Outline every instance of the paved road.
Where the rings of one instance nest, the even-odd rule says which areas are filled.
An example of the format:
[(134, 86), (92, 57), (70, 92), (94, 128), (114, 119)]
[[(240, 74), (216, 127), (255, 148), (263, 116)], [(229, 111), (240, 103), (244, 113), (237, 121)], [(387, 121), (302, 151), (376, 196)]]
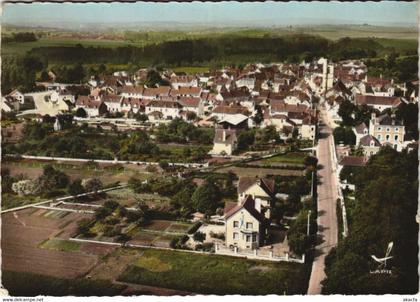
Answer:
[[(321, 282), (326, 276), (324, 271), (325, 265), (325, 258), (333, 246), (337, 246), (338, 236), (338, 231), (336, 209), (336, 201), (338, 197), (336, 181), (336, 172), (332, 162), (332, 131), (330, 127), (324, 125), (320, 127), (320, 138), (318, 142), (317, 152), (318, 162), (322, 167), (318, 172), (318, 221), (317, 245), (315, 249), (315, 258), (313, 264), (309, 285), (307, 293), (311, 295), (320, 294), (322, 289)], [(326, 121), (325, 112), (321, 109), (321, 117), (324, 122)]]

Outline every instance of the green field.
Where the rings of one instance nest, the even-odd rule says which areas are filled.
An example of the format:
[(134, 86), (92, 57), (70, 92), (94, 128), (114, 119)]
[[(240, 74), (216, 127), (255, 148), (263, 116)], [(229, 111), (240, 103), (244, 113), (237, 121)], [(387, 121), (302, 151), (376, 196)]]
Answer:
[(118, 279), (127, 282), (183, 290), (203, 294), (241, 294), (246, 295), (287, 294), (302, 294), (306, 293), (309, 275), (309, 271), (305, 265), (286, 263), (277, 263), (258, 261), (254, 261), (238, 258), (213, 255), (200, 255), (191, 253), (148, 249), (138, 251), (138, 257), (134, 264), (129, 266)]
[(300, 164), (304, 164), (304, 160), (307, 155), (308, 157), (308, 154), (303, 152), (293, 152), (285, 154), (277, 155), (273, 157), (262, 160), (265, 162), (272, 163), (281, 163)]
[(53, 250), (70, 252), (77, 251), (80, 249), (80, 243), (72, 241), (64, 240), (56, 238), (52, 238), (41, 243), (40, 246), (42, 248)]

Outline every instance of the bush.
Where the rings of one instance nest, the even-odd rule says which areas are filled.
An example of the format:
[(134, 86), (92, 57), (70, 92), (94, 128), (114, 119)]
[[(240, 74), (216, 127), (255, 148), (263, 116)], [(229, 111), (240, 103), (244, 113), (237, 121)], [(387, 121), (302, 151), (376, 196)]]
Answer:
[(185, 244), (188, 240), (190, 238), (186, 235), (182, 235), (184, 236), (179, 236), (172, 239), (170, 243), (170, 247), (176, 249), (186, 249)]

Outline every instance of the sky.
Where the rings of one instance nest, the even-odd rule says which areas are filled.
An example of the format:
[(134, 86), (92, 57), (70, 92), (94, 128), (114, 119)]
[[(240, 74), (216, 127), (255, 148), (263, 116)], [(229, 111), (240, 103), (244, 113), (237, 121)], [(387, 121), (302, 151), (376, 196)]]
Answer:
[(66, 24), (71, 23), (75, 26), (91, 23), (102, 23), (117, 24), (144, 22), (172, 22), (187, 23), (239, 25), (241, 26), (252, 25), (276, 26), (306, 24), (361, 24), (365, 23), (373, 25), (417, 25), (417, 2), (404, 2), (392, 1), (370, 2), (275, 2), (249, 2), (243, 3), (231, 2), (156, 3), (145, 2), (129, 3), (89, 3), (85, 4), (75, 3), (58, 4), (52, 3), (24, 4), (4, 4), (2, 22), (9, 24), (48, 26), (52, 24)]

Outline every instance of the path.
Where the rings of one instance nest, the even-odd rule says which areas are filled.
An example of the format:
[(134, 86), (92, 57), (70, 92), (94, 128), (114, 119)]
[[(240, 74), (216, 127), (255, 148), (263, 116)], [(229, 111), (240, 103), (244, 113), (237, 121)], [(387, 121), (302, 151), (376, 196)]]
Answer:
[[(318, 163), (321, 167), (318, 173), (318, 216), (317, 221), (318, 227), (317, 240), (317, 244), (315, 248), (315, 257), (312, 268), (308, 290), (309, 295), (321, 294), (322, 288), (321, 282), (325, 279), (325, 258), (333, 247), (337, 245), (338, 239), (338, 230), (336, 210), (336, 201), (338, 197), (336, 181), (336, 173), (333, 162), (332, 149), (332, 131), (330, 127), (323, 124), (320, 128), (320, 137), (318, 143), (317, 151)], [(325, 111), (321, 109), (321, 117), (324, 122), (326, 121), (325, 115)]]

